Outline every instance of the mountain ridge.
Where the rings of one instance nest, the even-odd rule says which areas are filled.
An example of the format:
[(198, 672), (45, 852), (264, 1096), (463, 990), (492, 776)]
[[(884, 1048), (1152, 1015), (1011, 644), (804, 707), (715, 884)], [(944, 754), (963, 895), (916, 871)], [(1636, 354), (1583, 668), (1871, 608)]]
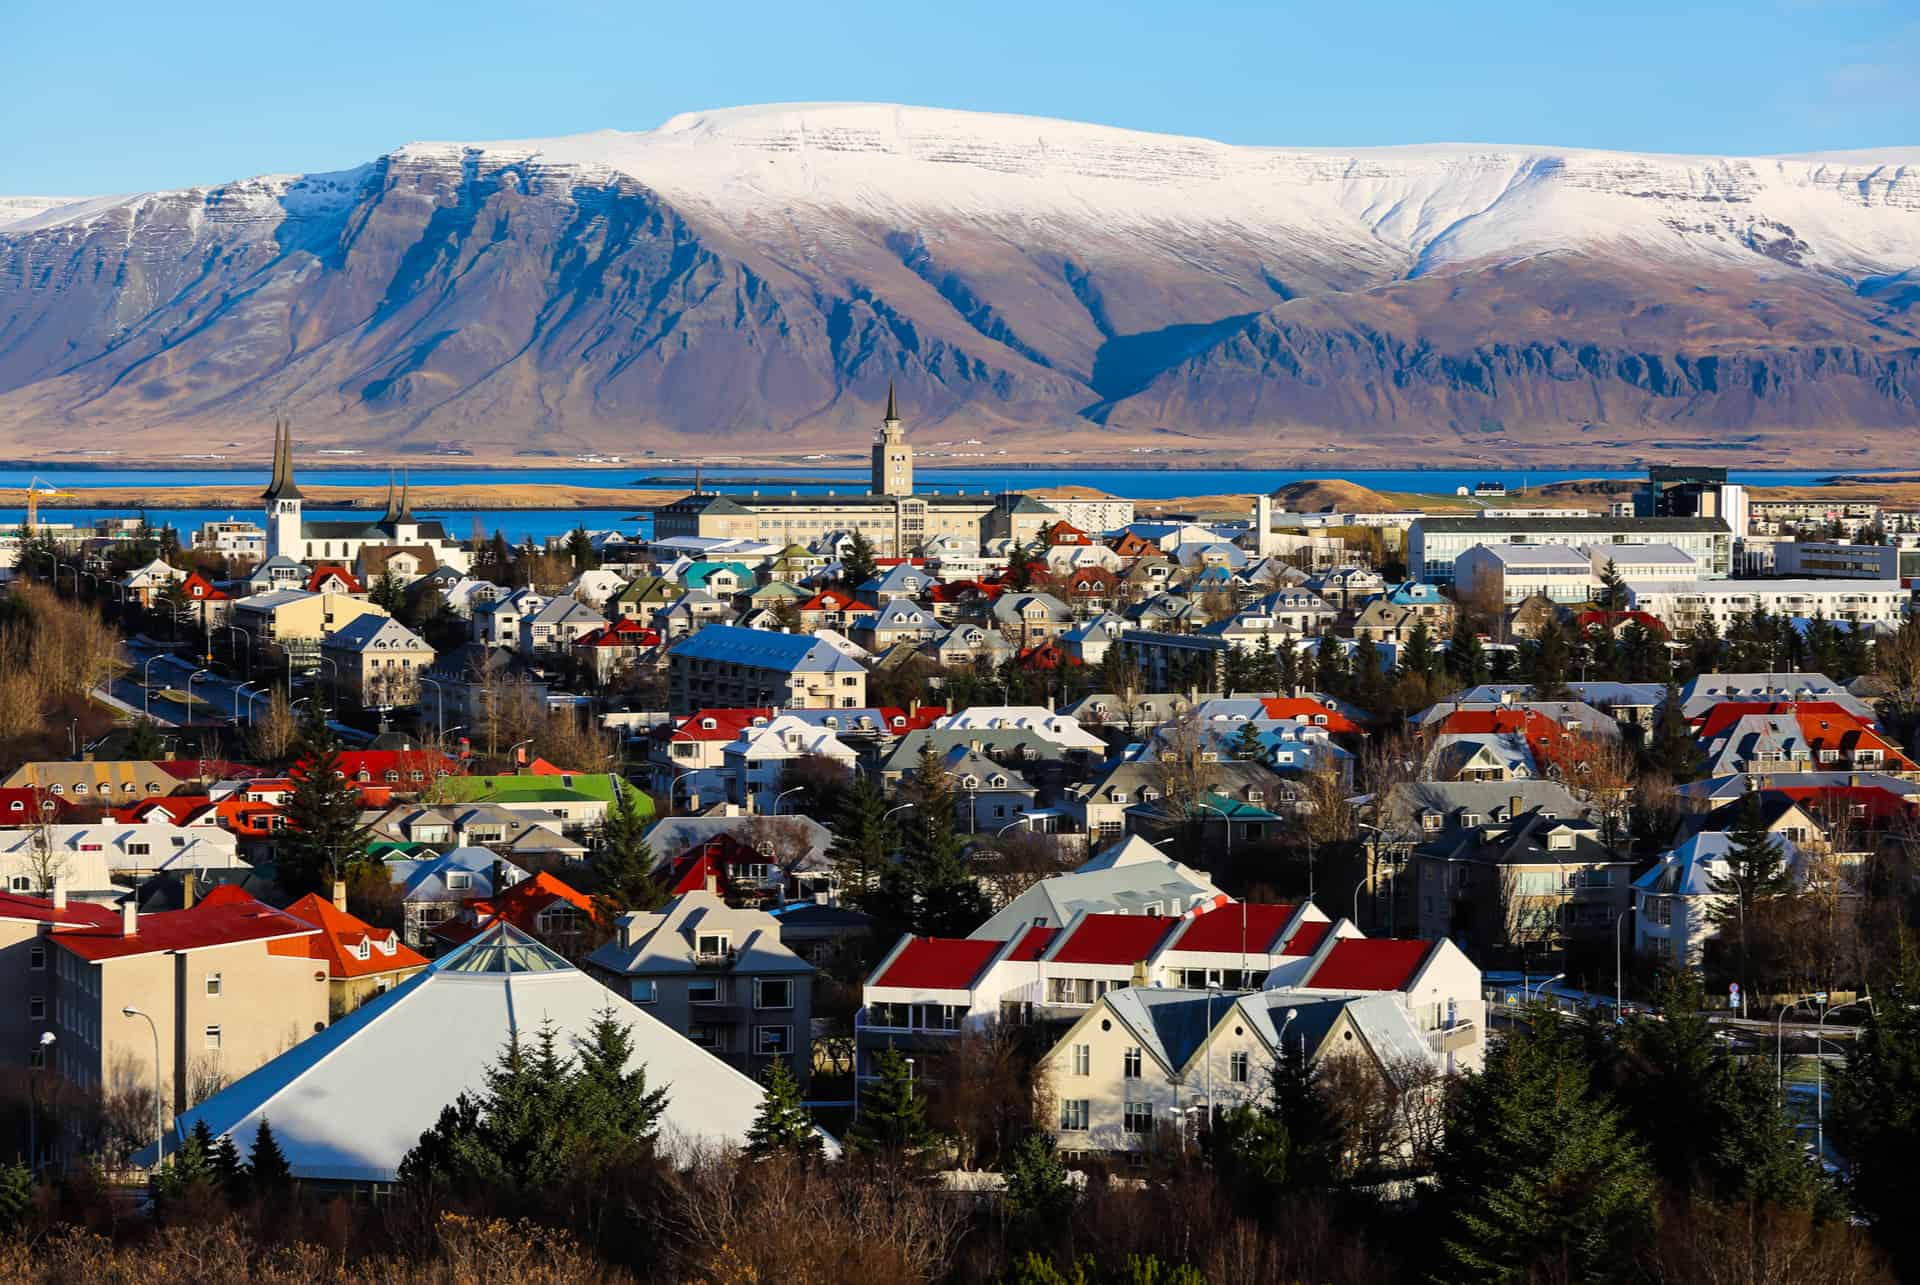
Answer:
[(1432, 144), (1370, 149), (1256, 148), (1065, 122), (872, 104), (798, 104), (680, 114), (657, 129), (478, 144), (414, 142), (358, 167), (44, 207), (9, 223), (0, 197), (0, 444), (78, 428), (165, 440), (288, 408), (314, 438), (403, 450), (462, 435), (494, 448), (630, 449), (637, 434), (672, 448), (846, 445), (897, 381), (918, 425), (983, 433), (1002, 445), (1036, 434), (1100, 450), (1258, 451), (1270, 459), (1339, 444), (1364, 453), (1540, 452), (1590, 442), (1606, 452), (1749, 429), (1756, 463), (1811, 449), (1839, 463), (1856, 457), (1842, 436), (1919, 426), (1920, 150), (1760, 158), (1672, 157), (1585, 149)]

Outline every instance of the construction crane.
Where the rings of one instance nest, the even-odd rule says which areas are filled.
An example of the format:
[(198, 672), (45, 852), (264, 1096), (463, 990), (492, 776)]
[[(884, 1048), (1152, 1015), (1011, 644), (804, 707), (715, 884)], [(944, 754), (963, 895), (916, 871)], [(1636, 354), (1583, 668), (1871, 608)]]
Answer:
[(26, 490), (26, 524), (28, 528), (36, 528), (38, 524), (38, 511), (39, 503), (42, 499), (63, 498), (71, 498), (72, 493), (57, 490), (51, 483), (47, 483), (36, 474), (31, 477)]

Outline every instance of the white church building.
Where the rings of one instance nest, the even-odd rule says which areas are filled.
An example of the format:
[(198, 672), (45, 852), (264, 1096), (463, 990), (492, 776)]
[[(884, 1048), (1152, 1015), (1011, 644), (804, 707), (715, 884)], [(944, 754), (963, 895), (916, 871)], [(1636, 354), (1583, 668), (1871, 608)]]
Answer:
[(376, 520), (347, 516), (337, 519), (315, 520), (304, 515), (304, 497), (293, 475), (291, 426), (283, 420), (276, 423), (272, 479), (262, 497), (266, 504), (267, 558), (286, 557), (305, 564), (320, 562), (351, 564), (368, 550), (377, 555), (401, 550), (430, 555), (432, 562), (465, 574), (471, 567), (470, 553), (448, 536), (441, 521), (416, 519), (410, 510), (405, 482), (396, 490), (390, 476), (385, 513)]

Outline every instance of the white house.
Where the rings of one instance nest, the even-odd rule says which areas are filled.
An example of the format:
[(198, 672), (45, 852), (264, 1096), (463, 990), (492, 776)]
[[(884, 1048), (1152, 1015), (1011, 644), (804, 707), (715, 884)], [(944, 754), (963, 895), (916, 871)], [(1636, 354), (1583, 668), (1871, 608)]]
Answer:
[(1722, 633), (1737, 617), (1761, 608), (1771, 614), (1799, 617), (1822, 615), (1831, 621), (1899, 628), (1913, 596), (1900, 580), (1842, 579), (1726, 580), (1691, 579), (1629, 582), (1631, 608), (1655, 616), (1673, 632), (1682, 632), (1709, 618)]
[(1559, 603), (1585, 602), (1592, 598), (1596, 582), (1591, 559), (1580, 550), (1560, 544), (1500, 544), (1474, 546), (1458, 556), (1454, 569), (1454, 581), (1464, 599), (1484, 598), (1512, 605), (1538, 595)]
[(741, 728), (739, 735), (722, 749), (722, 766), (728, 801), (755, 811), (773, 811), (786, 767), (795, 760), (808, 757), (825, 758), (843, 766), (850, 775), (857, 766), (857, 753), (842, 742), (832, 729), (789, 715), (782, 715)]
[[(1713, 891), (1712, 882), (1730, 873), (1727, 857), (1734, 838), (1726, 832), (1700, 832), (1663, 855), (1660, 862), (1633, 883), (1635, 948), (1640, 955), (1683, 966), (1698, 966), (1705, 943), (1717, 934), (1719, 927), (1712, 922), (1713, 912), (1731, 898)], [(1789, 839), (1776, 836), (1774, 840), (1788, 869), (1800, 865), (1801, 853)]]

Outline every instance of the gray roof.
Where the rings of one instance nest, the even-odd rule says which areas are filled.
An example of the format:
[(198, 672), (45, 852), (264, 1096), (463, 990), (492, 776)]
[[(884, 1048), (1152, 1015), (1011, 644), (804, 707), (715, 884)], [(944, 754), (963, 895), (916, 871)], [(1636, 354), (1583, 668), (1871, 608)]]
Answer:
[[(1628, 683), (1605, 681), (1571, 682), (1565, 685), (1578, 700), (1595, 707), (1614, 706), (1659, 706), (1664, 700), (1664, 685), (1657, 683)], [(1490, 683), (1477, 686), (1461, 694), (1446, 705), (1456, 702), (1465, 705), (1498, 705), (1503, 695), (1511, 695), (1516, 703), (1525, 702), (1533, 688), (1525, 683), (1494, 684)]]
[[(680, 816), (660, 819), (645, 834), (646, 841), (663, 865), (702, 843), (719, 836), (745, 830), (754, 818), (744, 816), (724, 817)], [(809, 833), (810, 853), (799, 869), (814, 869), (824, 865), (833, 834), (827, 827), (800, 813), (782, 819), (799, 823)]]
[(1054, 927), (1064, 927), (1077, 913), (1143, 913), (1149, 905), (1191, 907), (1196, 897), (1207, 901), (1222, 895), (1203, 872), (1191, 869), (1156, 852), (1156, 859), (1128, 859), (1119, 864), (1089, 867), (1041, 880), (1027, 889), (968, 935), (975, 940), (1008, 940), (1021, 929), (1038, 921)]
[(327, 648), (359, 652), (370, 650), (431, 650), (425, 640), (397, 620), (387, 616), (368, 613), (362, 615), (326, 636), (324, 644)]
[(760, 668), (813, 672), (865, 672), (858, 662), (809, 635), (780, 633), (718, 624), (710, 624), (672, 645), (669, 654)]
[(733, 953), (730, 971), (739, 974), (813, 974), (814, 968), (781, 943), (779, 922), (764, 911), (729, 907), (720, 897), (702, 890), (682, 894), (655, 912), (633, 912), (621, 917), (619, 934), (587, 957), (593, 966), (628, 976), (694, 973), (701, 968), (694, 956), (699, 933), (726, 933)]

